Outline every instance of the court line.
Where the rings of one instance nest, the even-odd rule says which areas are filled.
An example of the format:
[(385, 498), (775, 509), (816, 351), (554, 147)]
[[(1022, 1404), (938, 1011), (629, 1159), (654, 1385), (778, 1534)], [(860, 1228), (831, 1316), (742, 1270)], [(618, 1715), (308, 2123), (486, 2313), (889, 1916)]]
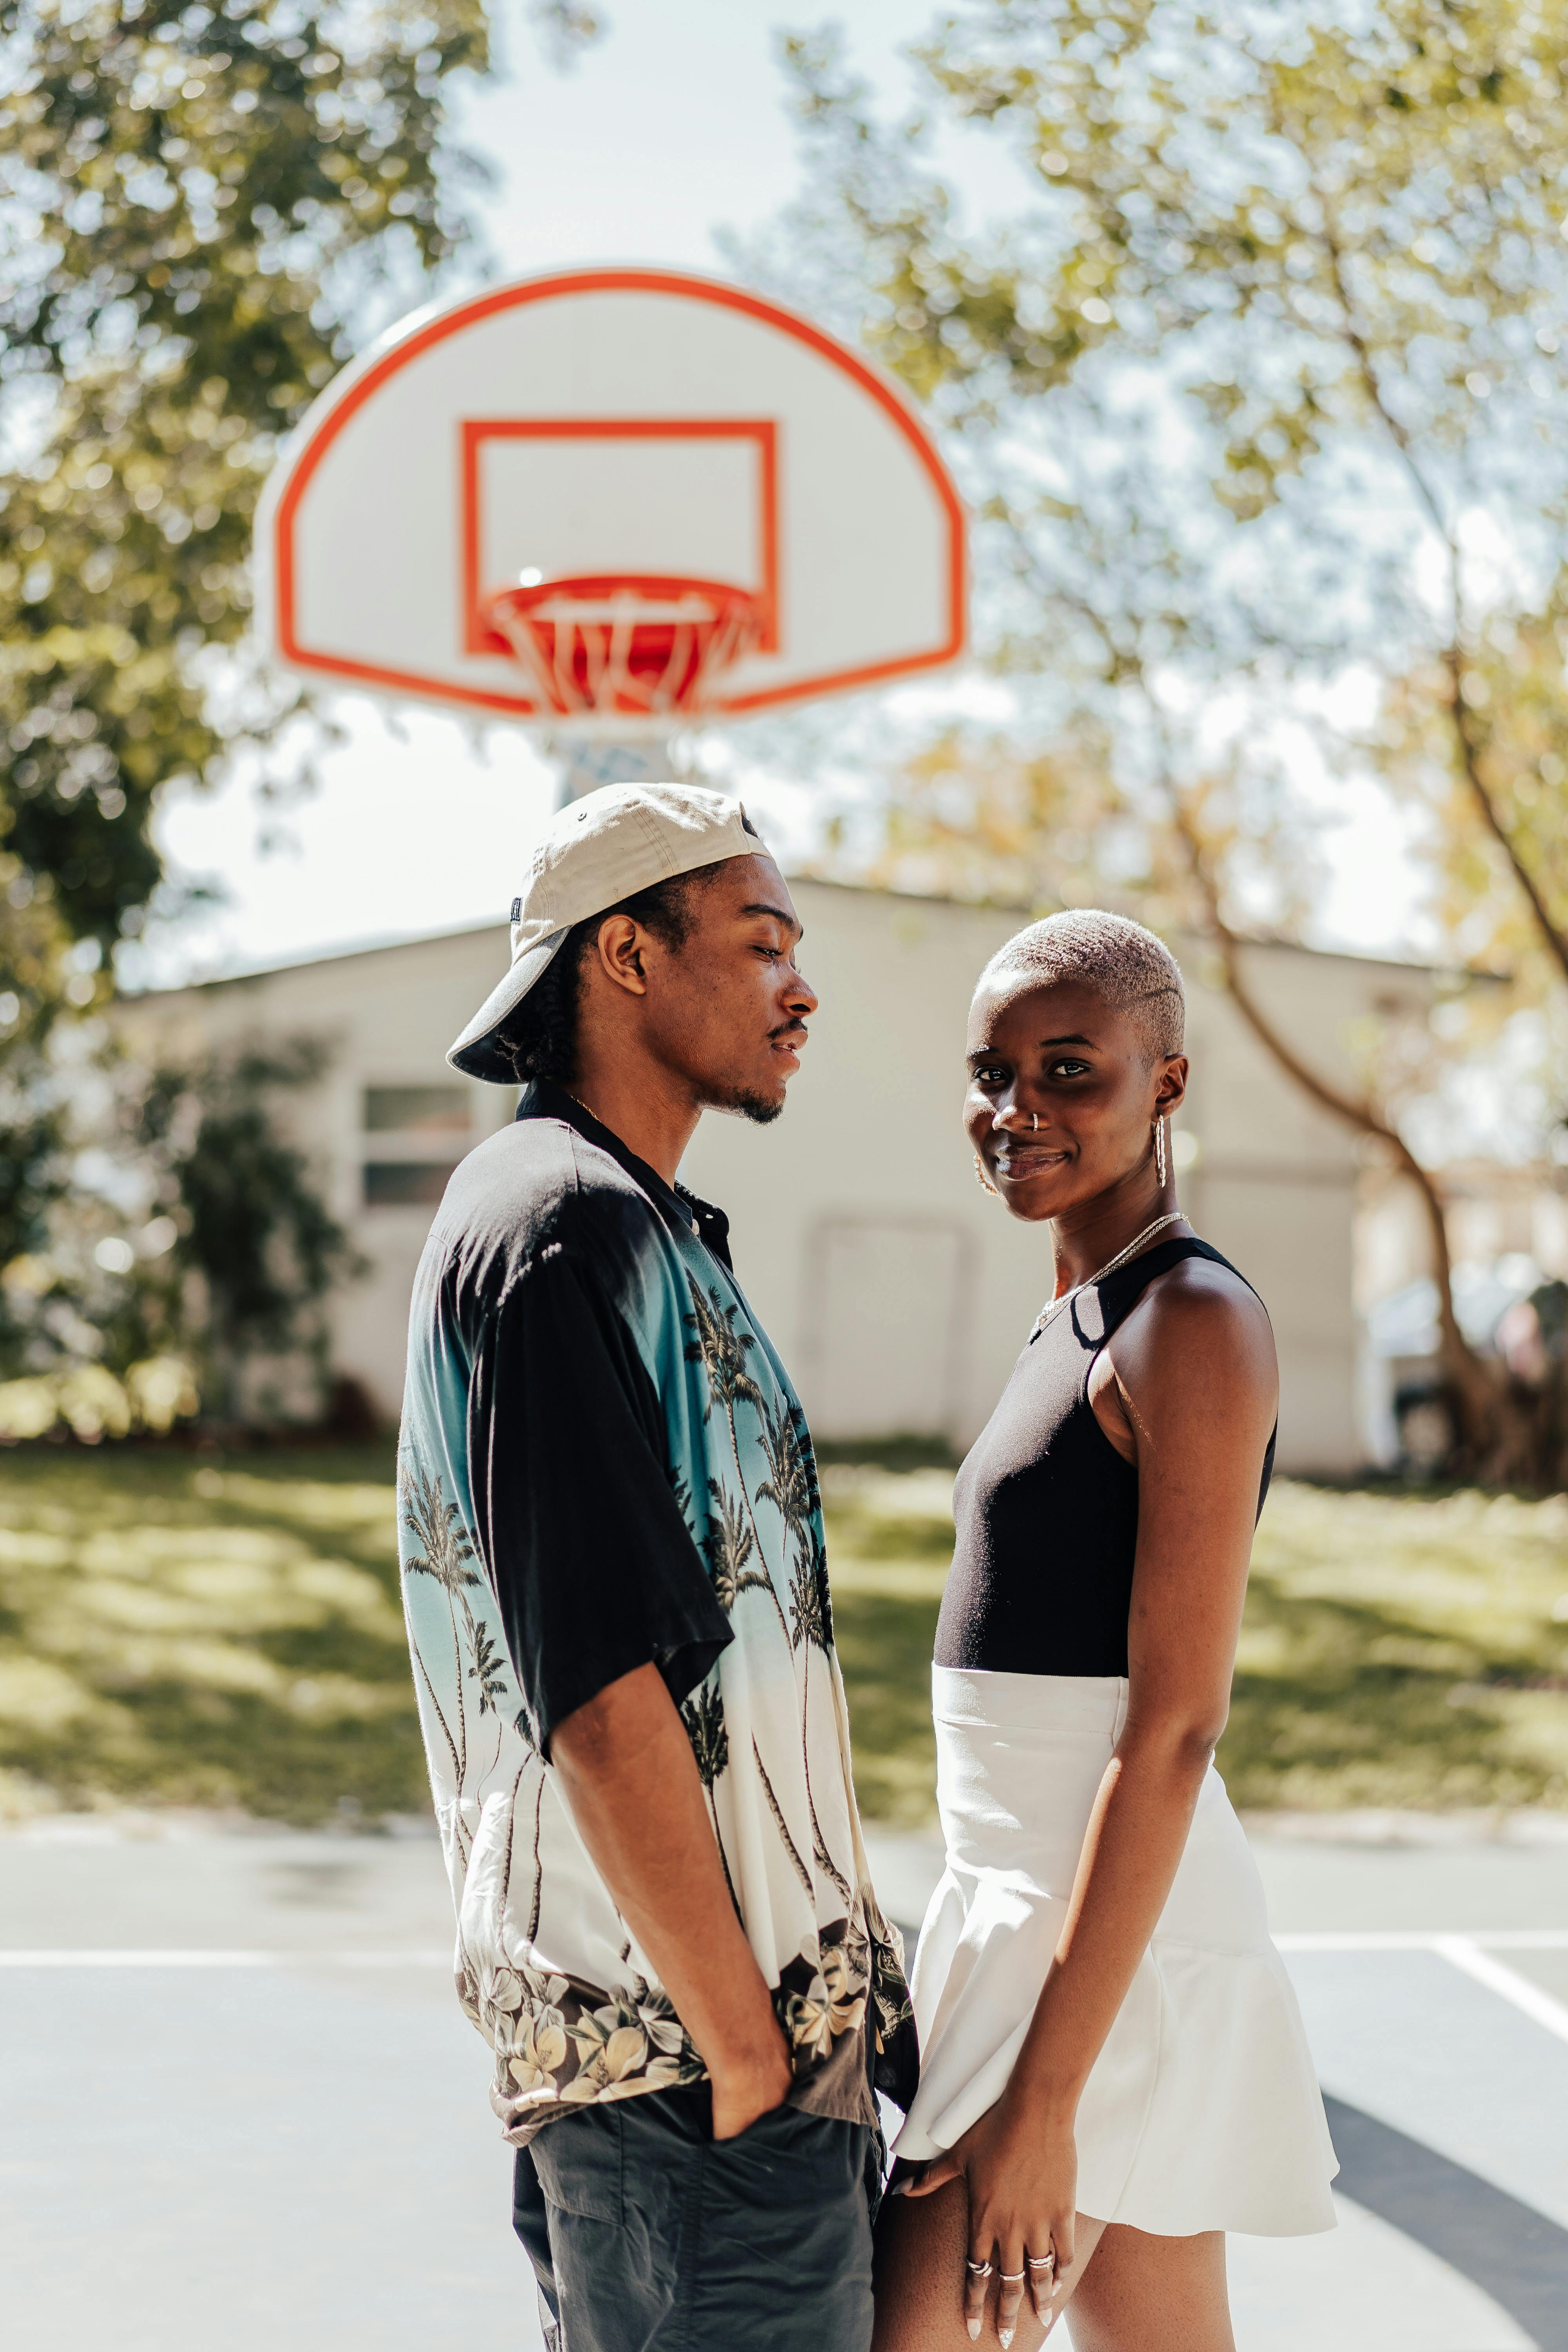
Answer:
[[(1568, 2032), (1568, 2010), (1502, 1964), (1485, 1961), (1491, 1952), (1568, 1950), (1568, 1927), (1506, 1930), (1365, 1930), (1281, 1932), (1273, 1940), (1283, 1953), (1358, 1953), (1428, 1951), (1438, 1955), (1545, 2022), (1552, 2012), (1551, 2031)], [(451, 1952), (426, 1948), (337, 1949), (315, 1948), (0, 1948), (0, 1968), (88, 1968), (260, 1969), (306, 1964), (349, 1968), (451, 1967)]]
[(310, 1948), (237, 1949), (228, 1948), (0, 1948), (0, 1969), (259, 1969), (307, 1965), (361, 1969), (409, 1967), (452, 1968), (452, 1953), (429, 1949), (329, 1950)]
[(1450, 1965), (1509, 2002), (1557, 2038), (1568, 2042), (1568, 2007), (1481, 1948), (1476, 1938), (1454, 1935), (1441, 1939), (1436, 1948)]
[(1447, 1946), (1465, 1945), (1486, 1950), (1568, 1950), (1568, 1928), (1444, 1931), (1391, 1930), (1283, 1932), (1272, 1938), (1281, 1952), (1332, 1952), (1432, 1951), (1446, 1954)]

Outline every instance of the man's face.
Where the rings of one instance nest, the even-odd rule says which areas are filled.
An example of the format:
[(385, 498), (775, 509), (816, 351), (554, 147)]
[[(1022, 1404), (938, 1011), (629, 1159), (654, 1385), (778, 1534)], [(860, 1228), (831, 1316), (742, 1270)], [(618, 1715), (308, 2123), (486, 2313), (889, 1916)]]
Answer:
[(688, 907), (692, 927), (682, 946), (673, 950), (643, 934), (648, 985), (644, 1012), (646, 1043), (672, 1073), (689, 1084), (700, 1106), (734, 1111), (763, 1124), (778, 1117), (818, 999), (795, 964), (802, 929), (783, 876), (770, 857), (737, 857), (696, 877)]

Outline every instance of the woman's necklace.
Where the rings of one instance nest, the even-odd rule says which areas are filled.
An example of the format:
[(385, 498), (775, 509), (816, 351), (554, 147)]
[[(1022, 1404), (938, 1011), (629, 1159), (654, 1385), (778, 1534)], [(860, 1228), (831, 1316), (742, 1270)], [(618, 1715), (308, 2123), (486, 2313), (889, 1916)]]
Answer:
[(1085, 1288), (1090, 1286), (1124, 1265), (1152, 1238), (1165, 1228), (1183, 1220), (1184, 1213), (1177, 1211), (1163, 1214), (1147, 1225), (1121, 1251), (1093, 1274), (1048, 1303), (1037, 1320), (1035, 1331), (1043, 1330), (1058, 1311), (1068, 1305)]

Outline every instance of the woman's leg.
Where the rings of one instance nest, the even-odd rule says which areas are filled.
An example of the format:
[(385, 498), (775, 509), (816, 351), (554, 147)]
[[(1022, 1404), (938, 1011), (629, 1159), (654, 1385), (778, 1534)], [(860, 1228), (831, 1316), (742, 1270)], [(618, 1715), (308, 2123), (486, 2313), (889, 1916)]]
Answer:
[[(872, 2352), (972, 2352), (963, 2311), (967, 2249), (967, 2194), (963, 2182), (954, 2180), (927, 2198), (889, 2197), (883, 2204), (877, 2229), (874, 2275), (876, 2313)], [(1016, 2325), (1012, 2352), (1037, 2352), (1045, 2334), (1026, 2291)], [(1086, 2278), (1104, 2225), (1081, 2214), (1077, 2219), (1076, 2274)], [(982, 2352), (996, 2352), (995, 2317), (998, 2285), (992, 2280), (981, 2340)], [(1165, 2352), (1164, 2337), (1146, 2336), (1138, 2352), (1157, 2341)]]
[(1225, 2233), (1215, 2231), (1190, 2237), (1160, 2237), (1121, 2224), (1105, 2228), (1072, 2295), (1069, 2325), (1074, 2352), (1147, 2352), (1157, 2344), (1160, 2352), (1236, 2352), (1226, 2293)]
[[(1077, 2221), (1076, 2274), (1057, 2309), (1069, 2305), (1073, 2352), (1236, 2352), (1226, 2294), (1224, 2233), (1211, 2232), (1183, 2238), (1157, 2236), (1121, 2225), (1109, 2226), (1080, 2213)], [(963, 2183), (953, 2182), (927, 2199), (889, 2198), (878, 2222), (875, 2269), (876, 2318), (872, 2352), (970, 2352), (963, 2309), (963, 2266), (967, 2252), (966, 2203)], [(1043, 2332), (1027, 2296), (1018, 2316), (1013, 2352), (1038, 2352)], [(981, 2346), (994, 2343), (996, 2285), (992, 2284)]]

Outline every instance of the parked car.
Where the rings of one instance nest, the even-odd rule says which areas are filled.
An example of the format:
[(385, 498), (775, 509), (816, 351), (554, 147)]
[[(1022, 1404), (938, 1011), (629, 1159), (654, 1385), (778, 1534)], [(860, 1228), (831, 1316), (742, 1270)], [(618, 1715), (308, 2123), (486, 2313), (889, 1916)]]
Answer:
[[(1384, 1432), (1384, 1453), (1392, 1436), (1394, 1465), (1409, 1476), (1430, 1477), (1441, 1475), (1455, 1453), (1458, 1433), (1440, 1360), (1436, 1284), (1426, 1277), (1402, 1286), (1373, 1306), (1365, 1320), (1373, 1379), (1373, 1410)], [(1525, 1384), (1537, 1387), (1563, 1357), (1568, 1327), (1568, 1284), (1548, 1277), (1532, 1257), (1512, 1252), (1489, 1264), (1463, 1264), (1453, 1268), (1452, 1291), (1456, 1318), (1466, 1340), (1481, 1354), (1498, 1357)]]

